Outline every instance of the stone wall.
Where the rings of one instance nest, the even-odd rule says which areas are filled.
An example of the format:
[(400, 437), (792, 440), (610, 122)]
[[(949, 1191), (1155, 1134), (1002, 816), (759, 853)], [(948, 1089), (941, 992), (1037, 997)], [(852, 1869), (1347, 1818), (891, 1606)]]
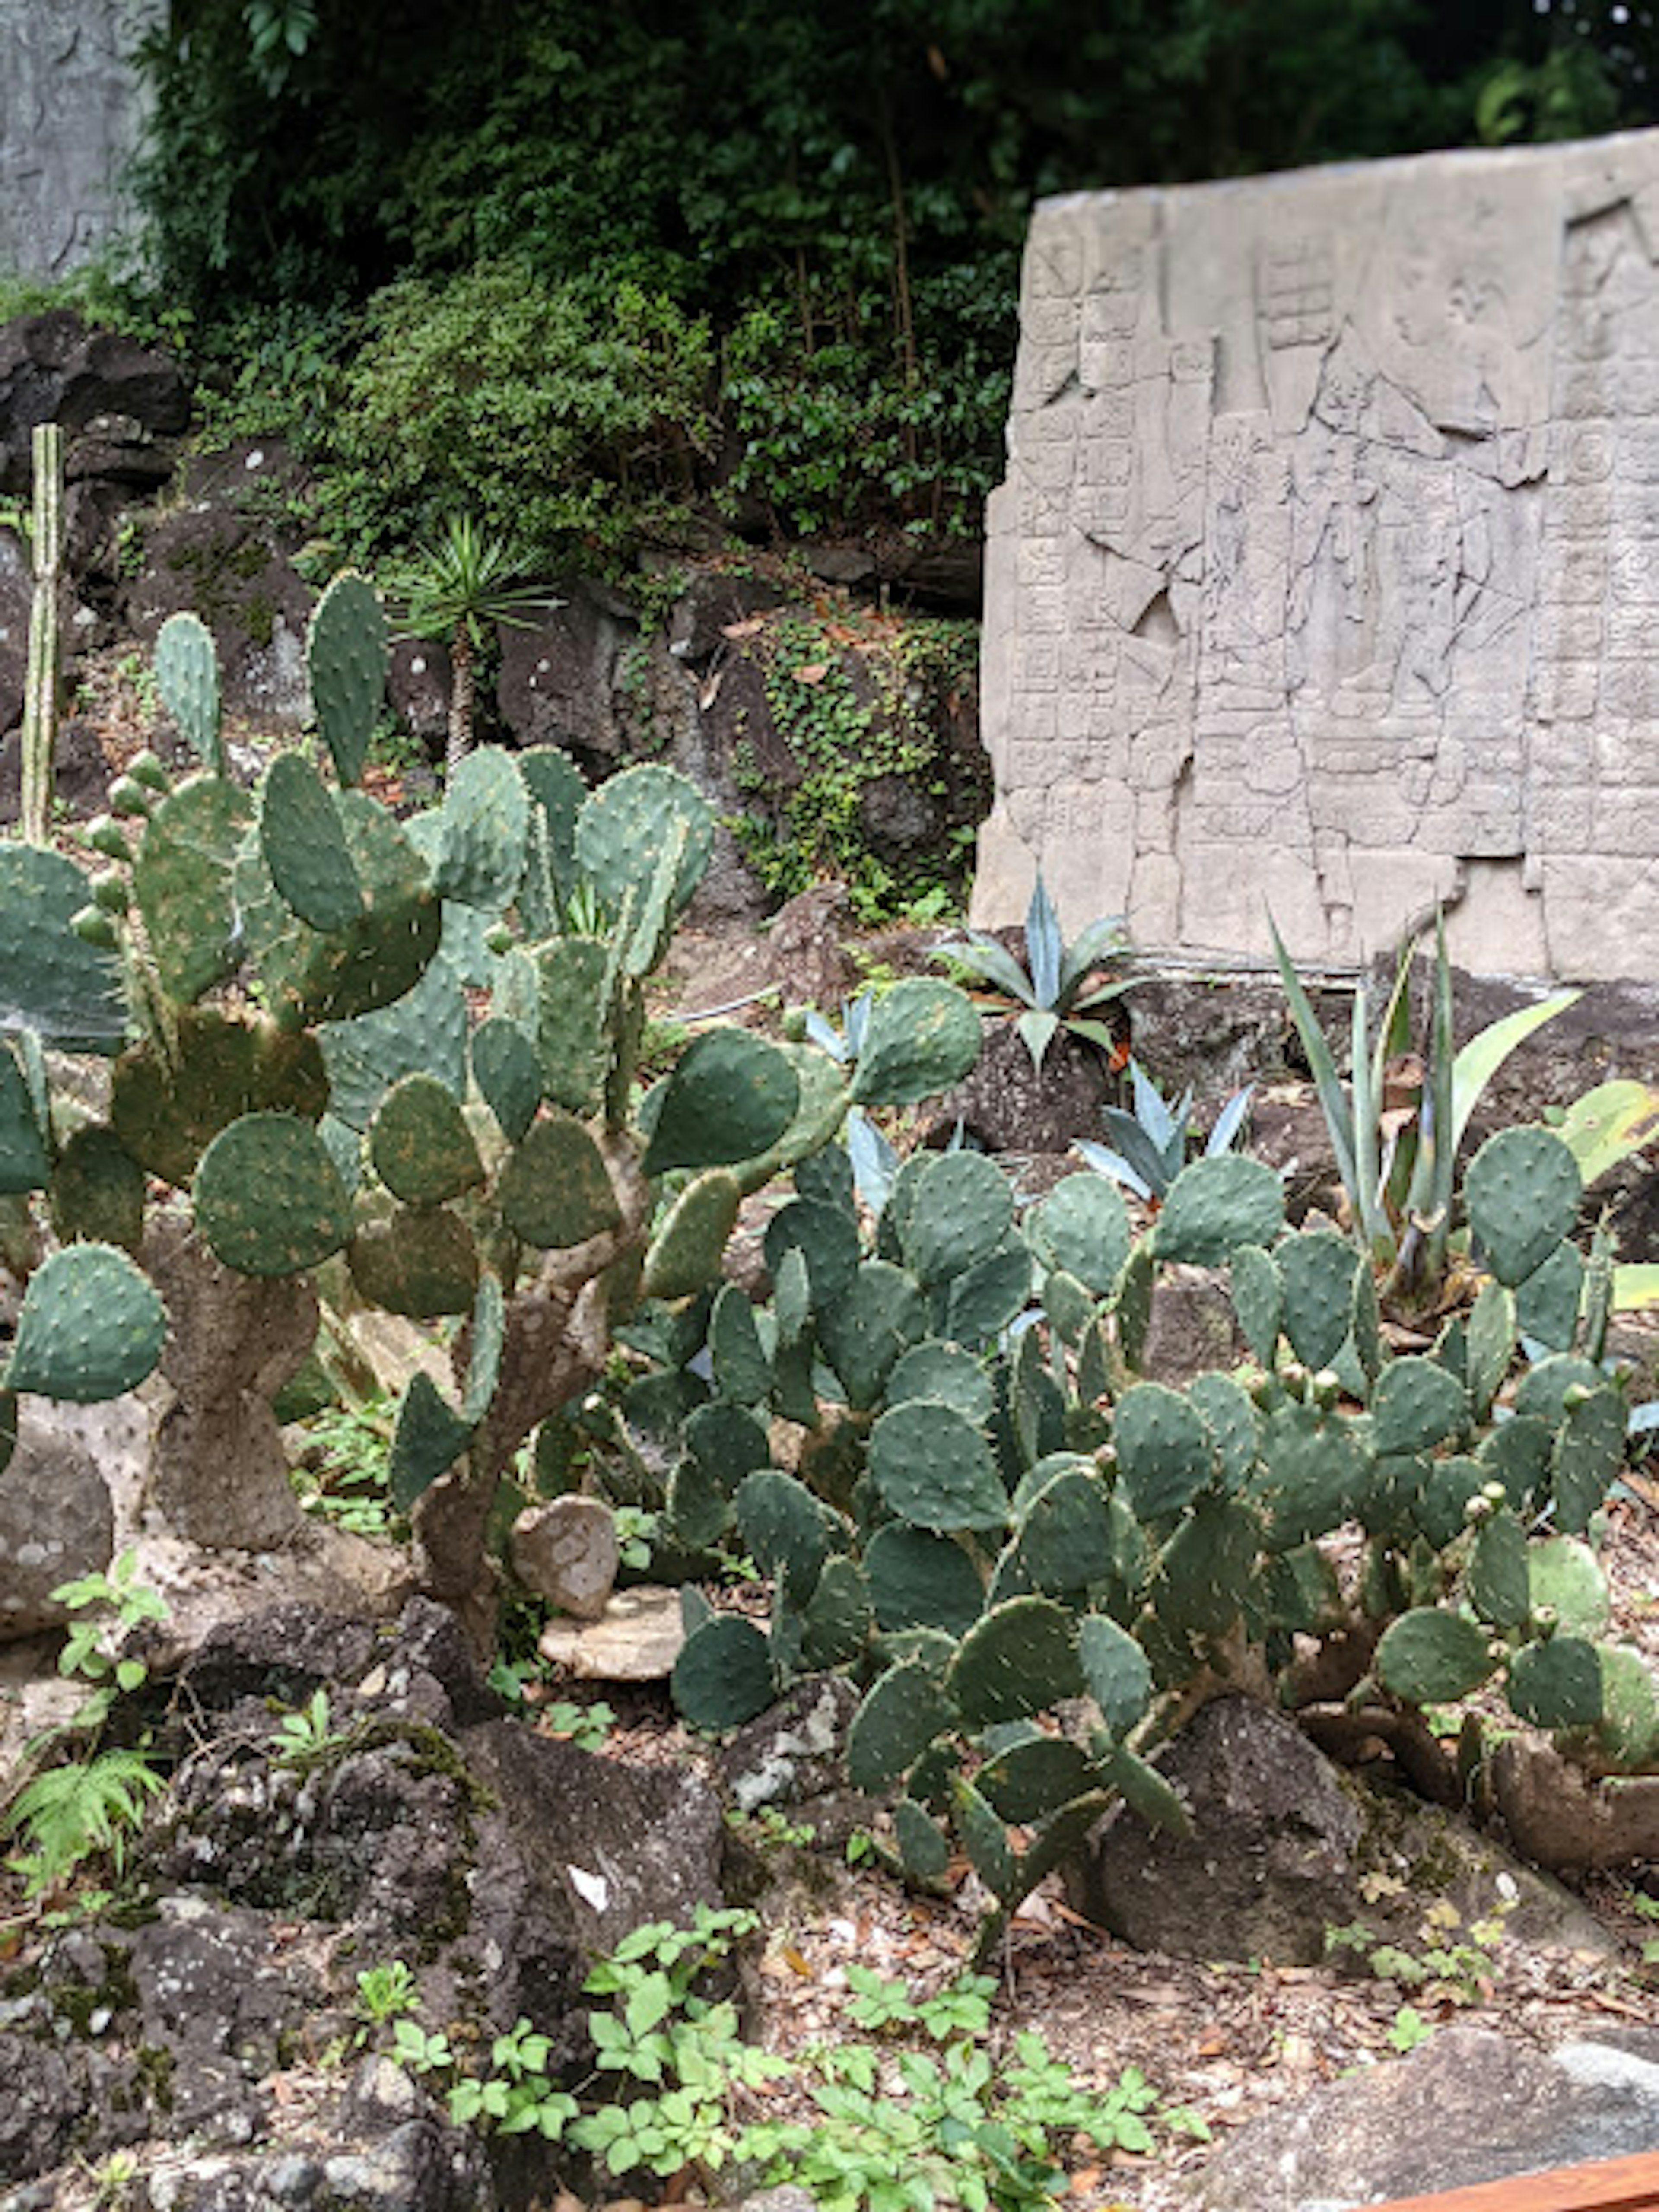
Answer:
[(1101, 912), (1124, 912), (1143, 945), (1255, 954), (1267, 951), (1270, 911), (1298, 958), (1335, 964), (1369, 957), (1446, 902), (1455, 957), (1468, 968), (1587, 978), (1648, 975), (1659, 948), (1659, 131), (1549, 149), (1455, 153), (1223, 184), (1074, 196), (1039, 206), (1026, 248), (1008, 477), (990, 502), (982, 713), (999, 795), (981, 837), (975, 920), (991, 927), (1020, 919), (1037, 860), (1071, 929)]
[(0, 0), (0, 274), (55, 280), (97, 254), (123, 225), (119, 173), (137, 143), (143, 119), (142, 90), (128, 59), (146, 32), (165, 21), (167, 0)]

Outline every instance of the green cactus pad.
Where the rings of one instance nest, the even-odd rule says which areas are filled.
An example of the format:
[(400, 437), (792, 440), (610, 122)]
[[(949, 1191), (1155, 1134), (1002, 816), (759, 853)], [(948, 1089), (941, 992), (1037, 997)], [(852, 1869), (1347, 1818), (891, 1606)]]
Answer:
[(1048, 1597), (1022, 1595), (991, 1609), (966, 1632), (947, 1674), (945, 1686), (969, 1728), (975, 1729), (1034, 1717), (1060, 1700), (1082, 1694), (1085, 1686), (1079, 1661), (1076, 1620), (1066, 1607)]
[(1500, 1510), (1480, 1523), (1470, 1555), (1463, 1585), (1469, 1602), (1482, 1620), (1504, 1631), (1519, 1629), (1527, 1622), (1532, 1604), (1528, 1540), (1520, 1521), (1508, 1510)]
[(932, 1156), (917, 1177), (908, 1215), (900, 1236), (905, 1262), (927, 1289), (958, 1279), (990, 1255), (1002, 1242), (1012, 1222), (1012, 1199), (1006, 1176), (986, 1155), (967, 1152)]
[(1576, 1246), (1564, 1242), (1517, 1286), (1514, 1294), (1516, 1328), (1521, 1334), (1555, 1352), (1571, 1352), (1577, 1338), (1586, 1279), (1586, 1262)]
[(1146, 1656), (1136, 1639), (1104, 1613), (1090, 1613), (1079, 1622), (1078, 1634), (1079, 1657), (1087, 1691), (1099, 1707), (1107, 1729), (1120, 1737), (1140, 1722), (1150, 1706), (1152, 1694), (1152, 1672)]
[(788, 1474), (769, 1467), (750, 1472), (738, 1487), (735, 1500), (738, 1525), (744, 1547), (766, 1575), (775, 1578), (792, 1603), (802, 1607), (809, 1601), (830, 1549), (831, 1524), (823, 1509), (805, 1486)]
[(470, 1349), (461, 1413), (464, 1419), (474, 1425), (481, 1422), (495, 1395), (506, 1344), (506, 1302), (501, 1282), (487, 1270), (481, 1277), (470, 1321)]
[(501, 1170), (497, 1193), (502, 1216), (517, 1237), (539, 1249), (568, 1249), (618, 1226), (622, 1216), (616, 1192), (599, 1146), (582, 1123), (565, 1113), (548, 1112), (537, 1120)]
[(1516, 1416), (1538, 1419), (1555, 1431), (1565, 1419), (1566, 1394), (1576, 1389), (1595, 1390), (1603, 1384), (1606, 1379), (1595, 1363), (1581, 1356), (1563, 1354), (1547, 1357), (1528, 1368), (1518, 1381), (1513, 1401)]
[(864, 1553), (864, 1568), (878, 1627), (888, 1634), (915, 1627), (933, 1627), (958, 1638), (978, 1619), (985, 1605), (981, 1575), (964, 1550), (952, 1540), (899, 1522), (883, 1527), (870, 1539)]
[(1157, 1268), (1150, 1243), (1144, 1241), (1133, 1247), (1115, 1291), (1115, 1304), (1118, 1348), (1124, 1361), (1132, 1370), (1139, 1367), (1144, 1356), (1152, 1319)]
[(414, 988), (394, 1003), (349, 1021), (330, 1024), (317, 1033), (330, 1085), (330, 1111), (353, 1129), (367, 1131), (387, 1092), (406, 1076), (420, 1072), (434, 1077), (459, 1099), (465, 1096), (467, 1011), (465, 990), (455, 970), (441, 957), (434, 958)]
[(404, 1078), (389, 1092), (375, 1116), (369, 1134), (370, 1158), (377, 1176), (395, 1197), (411, 1206), (433, 1206), (459, 1195), (484, 1180), (485, 1170), (463, 1115), (451, 1091), (433, 1076), (417, 1073)]
[(769, 1441), (763, 1423), (741, 1407), (716, 1401), (696, 1408), (686, 1419), (684, 1431), (686, 1448), (728, 1493), (751, 1470), (767, 1466), (769, 1459)]
[(1523, 1720), (1548, 1731), (1592, 1727), (1602, 1719), (1604, 1703), (1602, 1668), (1596, 1646), (1572, 1635), (1556, 1634), (1547, 1641), (1526, 1645), (1510, 1658), (1505, 1687), (1510, 1707)]
[(881, 1260), (864, 1261), (850, 1290), (836, 1305), (817, 1316), (817, 1336), (824, 1356), (840, 1380), (854, 1408), (863, 1411), (874, 1406), (899, 1355), (927, 1334), (927, 1309), (920, 1288), (907, 1273)]
[(127, 1017), (119, 959), (76, 936), (70, 923), (91, 900), (91, 880), (76, 864), (48, 848), (0, 841), (0, 1036), (33, 1032), (46, 1048), (112, 1056), (126, 1039)]
[(1283, 1297), (1281, 1328), (1297, 1358), (1312, 1370), (1332, 1366), (1349, 1335), (1355, 1278), (1359, 1264), (1359, 1255), (1351, 1241), (1328, 1231), (1307, 1231), (1286, 1240), (1277, 1255)]
[(963, 1079), (977, 1060), (981, 1042), (981, 1019), (966, 995), (951, 985), (924, 978), (911, 978), (900, 982), (874, 1003), (870, 1013), (852, 1085), (852, 1097), (857, 1103), (897, 1106), (913, 1104), (940, 1093)]
[(1601, 1674), (1602, 1711), (1593, 1737), (1595, 1751), (1615, 1769), (1627, 1772), (1650, 1771), (1659, 1758), (1659, 1688), (1639, 1651), (1624, 1647), (1598, 1646)]
[(1048, 1595), (1066, 1595), (1106, 1579), (1113, 1565), (1112, 1531), (1103, 1487), (1089, 1462), (1069, 1460), (1069, 1455), (1027, 1506), (1020, 1522), (1018, 1541), (1021, 1564), (1034, 1589)]
[(1048, 1272), (1042, 1284), (1042, 1303), (1049, 1326), (1060, 1342), (1076, 1349), (1097, 1316), (1097, 1301), (1082, 1281), (1057, 1267)]
[(942, 1534), (973, 1529), (1000, 1530), (1009, 1521), (1009, 1502), (988, 1444), (979, 1431), (947, 1406), (925, 1401), (914, 1401), (889, 1409), (875, 1423), (869, 1439), (869, 1469), (884, 1504), (906, 1523)]
[(1221, 1267), (1241, 1245), (1265, 1247), (1272, 1243), (1285, 1222), (1283, 1186), (1278, 1175), (1262, 1162), (1234, 1153), (1198, 1158), (1182, 1170), (1171, 1185), (1153, 1233), (1153, 1247), (1159, 1261)]
[(1350, 1422), (1304, 1405), (1291, 1402), (1276, 1408), (1264, 1425), (1260, 1455), (1260, 1471), (1252, 1492), (1269, 1515), (1266, 1542), (1270, 1550), (1283, 1551), (1330, 1533), (1357, 1515), (1370, 1490), (1372, 1462)]
[(1491, 1478), (1490, 1473), (1477, 1459), (1463, 1455), (1451, 1455), (1431, 1462), (1429, 1476), (1415, 1502), (1414, 1513), (1419, 1532), (1437, 1552), (1450, 1547), (1468, 1527), (1467, 1506)]
[(1158, 1769), (1120, 1746), (1103, 1765), (1103, 1777), (1119, 1791), (1130, 1810), (1152, 1828), (1184, 1837), (1192, 1833), (1191, 1818), (1186, 1805)]
[(642, 1164), (647, 1176), (675, 1169), (732, 1165), (761, 1154), (779, 1138), (793, 1119), (799, 1097), (799, 1080), (789, 1059), (763, 1039), (742, 1030), (712, 1030), (696, 1038), (679, 1060), (665, 1086)]
[(432, 1319), (470, 1311), (478, 1286), (479, 1262), (472, 1232), (457, 1215), (442, 1209), (399, 1210), (387, 1220), (367, 1224), (352, 1240), (349, 1250), (349, 1270), (359, 1291), (371, 1304), (413, 1319)]
[(848, 1294), (860, 1266), (860, 1243), (856, 1221), (840, 1207), (806, 1199), (798, 1199), (781, 1207), (767, 1224), (762, 1246), (768, 1270), (775, 1279), (787, 1251), (798, 1249), (805, 1261), (814, 1309), (823, 1314)]
[(146, 1190), (145, 1174), (108, 1127), (94, 1123), (75, 1132), (63, 1148), (52, 1177), (50, 1199), (54, 1228), (60, 1243), (102, 1242), (135, 1253), (143, 1239)]
[(1238, 1498), (1200, 1498), (1193, 1511), (1178, 1526), (1161, 1557), (1150, 1601), (1161, 1623), (1177, 1637), (1219, 1638), (1233, 1627), (1252, 1591), (1261, 1539), (1260, 1525), (1254, 1513)]
[(708, 1342), (716, 1383), (722, 1395), (748, 1407), (761, 1405), (771, 1387), (772, 1364), (762, 1343), (754, 1310), (745, 1294), (733, 1283), (726, 1283), (717, 1291), (710, 1316)]
[(1385, 1356), (1381, 1326), (1381, 1315), (1376, 1284), (1369, 1264), (1359, 1268), (1355, 1276), (1351, 1327), (1354, 1358), (1367, 1384), (1373, 1384), (1381, 1372)]
[(1005, 1906), (1023, 1892), (1018, 1861), (1004, 1825), (975, 1785), (959, 1776), (951, 1787), (951, 1810), (970, 1865), (988, 1890)]
[[(842, 1123), (847, 1109), (848, 1095), (839, 1071), (823, 1053), (812, 1047), (786, 1044), (779, 1048), (795, 1073), (799, 1091), (795, 1112), (781, 1135), (765, 1152), (735, 1164), (746, 1193), (757, 1191), (775, 1176), (802, 1165)], [(811, 1195), (797, 1182), (801, 1197)]]
[(726, 1492), (696, 1459), (682, 1460), (671, 1474), (667, 1490), (666, 1503), (669, 1526), (676, 1542), (695, 1552), (711, 1550), (720, 1544), (732, 1526), (732, 1504)]
[(152, 665), (161, 703), (180, 733), (211, 774), (222, 776), (224, 765), (221, 725), (221, 689), (216, 644), (210, 631), (195, 613), (182, 611), (168, 617), (159, 630), (152, 654)]
[(1536, 1542), (1528, 1547), (1529, 1610), (1534, 1615), (1547, 1607), (1554, 1614), (1561, 1628), (1575, 1635), (1594, 1639), (1610, 1618), (1611, 1601), (1607, 1582), (1592, 1549), (1577, 1538), (1559, 1536)]
[(268, 770), (260, 791), (259, 835), (265, 863), (278, 895), (303, 922), (323, 933), (343, 933), (362, 919), (365, 901), (334, 796), (302, 752), (279, 753)]
[(937, 1881), (945, 1874), (950, 1863), (950, 1844), (946, 1834), (916, 1801), (907, 1797), (898, 1801), (891, 1810), (895, 1838), (906, 1875), (912, 1881), (923, 1883)]
[(0, 1195), (18, 1195), (45, 1188), (52, 1176), (51, 1161), (27, 1079), (10, 1046), (0, 1037)]
[(1256, 1246), (1246, 1244), (1236, 1249), (1230, 1255), (1231, 1298), (1240, 1329), (1256, 1362), (1271, 1370), (1275, 1359), (1284, 1309), (1284, 1288), (1278, 1265), (1271, 1254)]
[(307, 1036), (283, 1033), (264, 1017), (233, 1016), (213, 1008), (195, 1008), (179, 1016), (171, 1057), (149, 1044), (124, 1054), (112, 1070), (110, 1121), (122, 1146), (145, 1170), (179, 1188), (190, 1182), (209, 1144), (233, 1122), (249, 1114), (267, 1111), (318, 1120), (329, 1104), (329, 1081), (316, 1040)]
[(386, 616), (373, 586), (362, 576), (348, 570), (336, 576), (318, 601), (307, 631), (307, 658), (314, 713), (342, 787), (357, 785), (384, 699), (388, 636)]
[(0, 1389), (9, 1393), (31, 1392), (76, 1403), (98, 1402), (120, 1396), (143, 1381), (158, 1364), (166, 1340), (168, 1316), (153, 1285), (125, 1254), (107, 1245), (83, 1243), (52, 1255), (29, 1278), (18, 1314), (10, 1358), (0, 1376)]
[(541, 1099), (542, 1077), (534, 1040), (515, 1023), (498, 1017), (483, 1021), (471, 1038), (471, 1054), (473, 1080), (508, 1140), (515, 1145), (523, 1139), (535, 1117)]
[(1485, 1480), (1502, 1482), (1510, 1504), (1518, 1511), (1537, 1507), (1547, 1493), (1551, 1478), (1554, 1437), (1551, 1426), (1534, 1415), (1519, 1414), (1492, 1430), (1481, 1439), (1474, 1456)]
[(619, 908), (629, 891), (642, 898), (648, 889), (654, 862), (678, 826), (686, 832), (671, 903), (675, 915), (684, 909), (705, 872), (713, 848), (714, 815), (692, 784), (674, 771), (653, 763), (633, 767), (612, 777), (586, 799), (575, 820), (574, 854), (577, 865), (612, 909)]
[(388, 1462), (388, 1486), (393, 1503), (402, 1512), (411, 1512), (425, 1492), (448, 1471), (472, 1442), (473, 1426), (454, 1410), (427, 1374), (418, 1370), (412, 1377), (399, 1407)]
[(1269, 1562), (1261, 1592), (1265, 1616), (1274, 1628), (1285, 1633), (1322, 1634), (1341, 1625), (1346, 1617), (1346, 1602), (1334, 1565), (1316, 1544), (1307, 1544), (1282, 1553)]
[(164, 989), (177, 1004), (189, 1005), (234, 973), (242, 956), (242, 925), (234, 889), (235, 862), (253, 816), (249, 800), (235, 786), (211, 775), (185, 781), (156, 808), (143, 832), (133, 873), (132, 886)]
[(975, 1784), (981, 1794), (1001, 1820), (1024, 1826), (1034, 1825), (1097, 1785), (1097, 1777), (1094, 1765), (1082, 1747), (1061, 1737), (1041, 1735), (1002, 1750), (979, 1771)]
[[(561, 904), (568, 900), (576, 878), (575, 821), (589, 796), (586, 786), (571, 758), (554, 746), (527, 748), (516, 756), (517, 765), (538, 818), (538, 833), (552, 900)], [(553, 916), (525, 915), (527, 933), (536, 937), (552, 933)], [(531, 895), (527, 879), (520, 896), (520, 906), (542, 895), (539, 887)]]
[(1514, 1358), (1518, 1305), (1515, 1293), (1496, 1281), (1484, 1284), (1468, 1317), (1466, 1371), (1472, 1413), (1476, 1422), (1484, 1422)]
[(1234, 1492), (1244, 1488), (1256, 1464), (1261, 1419), (1248, 1393), (1228, 1376), (1210, 1370), (1195, 1376), (1186, 1390), (1188, 1402), (1197, 1409), (1212, 1438), (1224, 1486)]
[(1565, 1419), (1554, 1445), (1552, 1479), (1557, 1528), (1562, 1534), (1582, 1535), (1589, 1528), (1592, 1516), (1602, 1507), (1623, 1467), (1626, 1449), (1626, 1409), (1622, 1395), (1615, 1386), (1604, 1383), (1565, 1408)]
[(848, 1780), (855, 1790), (878, 1796), (885, 1793), (955, 1722), (954, 1707), (932, 1674), (916, 1662), (905, 1662), (890, 1668), (876, 1680), (854, 1715), (848, 1733), (846, 1755)]
[(1463, 1189), (1471, 1231), (1492, 1272), (1499, 1282), (1514, 1288), (1543, 1264), (1576, 1226), (1583, 1186), (1578, 1167), (1569, 1148), (1552, 1132), (1540, 1127), (1516, 1127), (1499, 1132), (1480, 1147), (1465, 1171)]
[(434, 873), (434, 886), (441, 897), (498, 915), (513, 902), (524, 874), (530, 795), (513, 759), (498, 747), (481, 747), (464, 756), (449, 774), (441, 813), (442, 837), (441, 854)]
[(885, 1394), (890, 1406), (911, 1399), (931, 1399), (947, 1404), (978, 1428), (989, 1425), (995, 1409), (995, 1391), (990, 1376), (979, 1359), (957, 1344), (931, 1338), (914, 1346), (898, 1358), (887, 1377)]
[(195, 1222), (220, 1261), (245, 1275), (276, 1277), (306, 1272), (347, 1244), (352, 1231), (350, 1204), (328, 1150), (310, 1123), (293, 1115), (263, 1112), (246, 1115), (222, 1131), (206, 1149), (193, 1182)]
[(1491, 1677), (1496, 1664), (1485, 1629), (1459, 1614), (1436, 1607), (1411, 1609), (1392, 1622), (1377, 1645), (1375, 1659), (1376, 1674), (1387, 1689), (1413, 1705), (1452, 1702), (1469, 1693)]
[(1218, 1460), (1209, 1431), (1199, 1410), (1181, 1395), (1158, 1382), (1139, 1382), (1126, 1392), (1115, 1410), (1113, 1436), (1123, 1490), (1131, 1506), (1141, 1521), (1157, 1520), (1180, 1510), (1215, 1477)]
[(641, 1285), (646, 1297), (669, 1299), (688, 1297), (705, 1288), (718, 1277), (725, 1249), (736, 1224), (743, 1194), (737, 1177), (725, 1168), (713, 1168), (696, 1177), (677, 1198), (652, 1241), (646, 1255)]
[(238, 856), (233, 887), (244, 919), (247, 950), (270, 1011), (285, 1028), (317, 1021), (341, 1022), (393, 1004), (412, 988), (437, 954), (442, 917), (423, 862), (393, 817), (361, 792), (345, 789), (335, 800), (344, 842), (363, 896), (360, 916), (343, 931), (320, 932), (301, 920), (276, 888), (258, 838), (245, 840)]
[(1030, 1296), (1032, 1264), (1030, 1250), (1022, 1237), (1012, 1232), (994, 1253), (934, 1293), (935, 1324), (945, 1336), (967, 1346), (983, 1346), (1000, 1334), (1024, 1310)]
[(534, 1032), (540, 1066), (540, 1086), (551, 1103), (582, 1116), (597, 1112), (602, 1105), (611, 1060), (610, 1005), (607, 994), (610, 950), (603, 939), (571, 935), (537, 947), (533, 953), (510, 955), (504, 965), (504, 985), (496, 994), (496, 1009)]
[(1373, 1443), (1379, 1455), (1427, 1451), (1462, 1432), (1469, 1418), (1468, 1395), (1462, 1383), (1433, 1359), (1419, 1357), (1395, 1358), (1384, 1367), (1372, 1395)]
[(849, 1557), (838, 1555), (827, 1559), (801, 1620), (803, 1664), (812, 1668), (851, 1668), (861, 1661), (873, 1627), (873, 1613), (866, 1579), (860, 1565)]
[(1117, 1187), (1103, 1176), (1085, 1173), (1070, 1175), (1057, 1183), (1025, 1220), (1028, 1237), (1047, 1267), (1063, 1270), (1084, 1284), (1097, 1297), (1108, 1297), (1114, 1291), (1130, 1250), (1131, 1237), (1127, 1209)]

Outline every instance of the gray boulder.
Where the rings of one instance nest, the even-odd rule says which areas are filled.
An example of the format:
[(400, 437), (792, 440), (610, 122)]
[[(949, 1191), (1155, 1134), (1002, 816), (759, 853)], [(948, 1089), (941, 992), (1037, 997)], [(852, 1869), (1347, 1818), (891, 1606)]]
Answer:
[(27, 1395), (20, 1400), (19, 1436), (10, 1461), (0, 1475), (0, 1643), (20, 1639), (62, 1624), (70, 1617), (69, 1608), (50, 1595), (59, 1584), (106, 1569), (114, 1552), (114, 1517), (110, 1491), (101, 1468), (109, 1454), (131, 1449), (134, 1409), (130, 1401), (82, 1408)]

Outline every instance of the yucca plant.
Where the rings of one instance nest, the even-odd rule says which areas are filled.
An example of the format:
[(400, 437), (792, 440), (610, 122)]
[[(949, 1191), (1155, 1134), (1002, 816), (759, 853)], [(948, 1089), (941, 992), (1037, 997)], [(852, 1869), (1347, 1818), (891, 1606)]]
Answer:
[(471, 749), (473, 738), (477, 665), (496, 626), (523, 628), (562, 603), (543, 587), (524, 580), (530, 562), (522, 550), (497, 537), (487, 536), (470, 515), (452, 515), (441, 538), (424, 545), (386, 580), (386, 593), (403, 635), (446, 644), (450, 656), (452, 678), (447, 756), (450, 769)]
[(975, 929), (936, 945), (931, 957), (950, 963), (980, 985), (979, 999), (1016, 1014), (1016, 1026), (1037, 1070), (1060, 1028), (1113, 1055), (1118, 1044), (1109, 1025), (1092, 1017), (1130, 987), (1128, 976), (1103, 977), (1100, 970), (1127, 956), (1130, 943), (1121, 916), (1104, 916), (1091, 922), (1069, 948), (1063, 942), (1059, 920), (1038, 872), (1024, 923), (1026, 967), (994, 936)]
[(1363, 980), (1356, 988), (1352, 1009), (1349, 1084), (1345, 1091), (1333, 1053), (1275, 926), (1273, 932), (1277, 963), (1322, 1110), (1357, 1241), (1382, 1275), (1385, 1298), (1418, 1307), (1436, 1298), (1445, 1277), (1459, 1146), (1479, 1099), (1498, 1069), (1529, 1035), (1577, 1001), (1578, 990), (1565, 990), (1491, 1024), (1458, 1051), (1454, 1042), (1451, 971), (1442, 916), (1437, 916), (1431, 1012), (1424, 1050), (1413, 1052), (1408, 986), (1419, 939), (1403, 945), (1380, 1023), (1372, 1036), (1369, 994)]
[[(1146, 1203), (1160, 1203), (1187, 1162), (1191, 1133), (1193, 1097), (1190, 1086), (1172, 1108), (1138, 1061), (1130, 1060), (1133, 1112), (1109, 1105), (1102, 1109), (1111, 1146), (1080, 1139), (1074, 1147), (1091, 1168), (1109, 1176)], [(1234, 1149), (1243, 1131), (1254, 1088), (1252, 1085), (1230, 1097), (1217, 1117), (1204, 1146), (1205, 1157), (1214, 1157)]]

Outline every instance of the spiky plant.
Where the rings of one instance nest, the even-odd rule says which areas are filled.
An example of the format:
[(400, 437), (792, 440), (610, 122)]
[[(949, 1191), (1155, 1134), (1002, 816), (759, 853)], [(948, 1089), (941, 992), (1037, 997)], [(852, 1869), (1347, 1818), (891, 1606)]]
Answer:
[(483, 532), (471, 515), (451, 515), (440, 538), (424, 544), (388, 581), (387, 594), (403, 635), (446, 644), (450, 655), (452, 676), (447, 755), (450, 769), (471, 750), (473, 739), (477, 664), (496, 626), (528, 627), (534, 617), (562, 604), (545, 589), (524, 580), (529, 562), (523, 550)]

